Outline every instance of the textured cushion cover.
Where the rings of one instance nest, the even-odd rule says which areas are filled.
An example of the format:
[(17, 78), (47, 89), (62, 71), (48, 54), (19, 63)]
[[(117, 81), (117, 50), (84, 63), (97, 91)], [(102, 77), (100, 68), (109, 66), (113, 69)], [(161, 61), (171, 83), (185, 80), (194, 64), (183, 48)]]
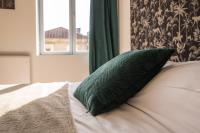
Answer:
[(107, 112), (117, 107), (128, 100), (129, 98), (133, 96), (139, 91), (159, 72), (162, 67), (170, 57), (174, 50), (175, 49), (150, 49), (146, 50), (133, 51), (127, 52), (116, 57), (106, 63), (98, 69), (82, 82), (75, 91), (74, 95), (88, 110), (91, 114), (95, 116), (102, 113)]

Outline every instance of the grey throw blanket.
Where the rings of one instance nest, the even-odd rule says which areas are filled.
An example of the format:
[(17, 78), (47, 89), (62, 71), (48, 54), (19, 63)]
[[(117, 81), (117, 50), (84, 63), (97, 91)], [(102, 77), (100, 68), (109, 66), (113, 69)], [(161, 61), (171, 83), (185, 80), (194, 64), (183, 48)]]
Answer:
[(66, 84), (63, 88), (52, 94), (44, 98), (39, 99), (32, 102), (28, 104), (23, 106), (17, 110), (11, 111), (0, 117), (0, 133), (75, 133), (76, 131), (72, 116), (70, 110), (70, 105), (68, 95), (68, 87)]

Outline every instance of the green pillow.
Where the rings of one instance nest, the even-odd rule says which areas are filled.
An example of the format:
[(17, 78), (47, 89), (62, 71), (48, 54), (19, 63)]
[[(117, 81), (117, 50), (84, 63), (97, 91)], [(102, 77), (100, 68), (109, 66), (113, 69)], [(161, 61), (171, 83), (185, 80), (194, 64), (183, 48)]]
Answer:
[(143, 50), (133, 51), (127, 52), (116, 57), (111, 60), (103, 65), (82, 82), (75, 91), (74, 95), (88, 110), (91, 114), (95, 116), (102, 113), (107, 112), (117, 107), (127, 101), (129, 98), (133, 96), (139, 91), (159, 72), (162, 67), (170, 57), (174, 50), (175, 49), (149, 49), (147, 50)]

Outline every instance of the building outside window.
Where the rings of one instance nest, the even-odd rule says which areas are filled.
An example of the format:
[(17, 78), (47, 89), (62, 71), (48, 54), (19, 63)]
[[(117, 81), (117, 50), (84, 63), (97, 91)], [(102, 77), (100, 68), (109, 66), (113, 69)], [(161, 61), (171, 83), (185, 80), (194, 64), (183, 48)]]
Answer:
[(89, 41), (88, 37), (89, 33), (89, 16), (90, 0), (39, 0), (39, 18), (40, 40), (40, 50), (41, 54), (70, 54), (83, 53), (87, 53), (89, 48)]

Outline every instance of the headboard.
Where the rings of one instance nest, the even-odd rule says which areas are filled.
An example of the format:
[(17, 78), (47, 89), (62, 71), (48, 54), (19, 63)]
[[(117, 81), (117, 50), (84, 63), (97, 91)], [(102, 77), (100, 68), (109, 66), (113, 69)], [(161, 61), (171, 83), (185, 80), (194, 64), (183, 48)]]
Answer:
[(131, 49), (133, 50), (137, 49), (158, 48), (176, 48), (176, 53), (172, 56), (171, 60), (175, 61), (180, 62), (195, 60), (200, 60), (200, 4), (200, 0), (130, 0), (131, 6)]
[(30, 83), (30, 56), (28, 55), (14, 55), (4, 54), (0, 54), (0, 84), (25, 84)]

